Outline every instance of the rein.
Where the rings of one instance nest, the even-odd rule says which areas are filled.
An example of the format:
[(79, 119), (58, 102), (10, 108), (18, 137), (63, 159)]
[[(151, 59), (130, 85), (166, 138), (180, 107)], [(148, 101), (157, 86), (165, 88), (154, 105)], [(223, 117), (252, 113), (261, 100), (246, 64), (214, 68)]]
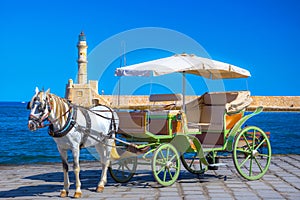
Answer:
[[(84, 115), (86, 119), (87, 125), (88, 126), (84, 129), (85, 135), (89, 135), (91, 127), (90, 122), (91, 124), (90, 119), (88, 113), (89, 112), (90, 112), (102, 118), (107, 120), (111, 120), (110, 129), (108, 135), (110, 138), (112, 134), (112, 133), (116, 131), (116, 125), (114, 113), (112, 109), (106, 106), (104, 107), (107, 107), (107, 110), (92, 110), (84, 108), (85, 107), (75, 105), (68, 102), (69, 108), (65, 113), (58, 117), (54, 120), (50, 121), (49, 119), (47, 120), (51, 123), (45, 125), (44, 127), (49, 126), (48, 133), (50, 136), (58, 138), (58, 137), (62, 137), (68, 134), (68, 133), (76, 124), (77, 110), (79, 109)], [(53, 128), (53, 124), (59, 120), (61, 118), (67, 115), (69, 113), (70, 113), (67, 120), (65, 124), (60, 130), (54, 131)], [(112, 115), (112, 117), (107, 117), (100, 114), (97, 112), (110, 112)], [(83, 129), (82, 127), (76, 126), (78, 128)]]
[[(104, 143), (90, 134), (91, 130), (91, 120), (89, 115), (88, 112), (92, 113), (97, 116), (107, 120), (111, 120), (109, 131), (107, 135), (107, 136), (111, 138), (114, 132), (115, 134), (116, 130), (116, 121), (115, 117), (114, 112), (111, 108), (105, 105), (100, 105), (107, 108), (107, 110), (93, 110), (87, 109), (81, 106), (79, 106), (72, 104), (64, 99), (60, 98), (58, 99), (62, 99), (65, 104), (66, 102), (68, 106), (68, 110), (61, 115), (56, 118), (52, 120), (49, 119), (49, 113), (51, 112), (52, 108), (51, 103), (48, 101), (52, 101), (52, 96), (50, 95), (49, 94), (47, 102), (46, 100), (46, 106), (49, 112), (48, 112), (47, 116), (44, 116), (40, 119), (34, 119), (43, 125), (40, 127), (45, 127), (49, 126), (48, 130), (48, 134), (53, 137), (55, 138), (59, 138), (64, 136), (68, 134), (73, 128), (78, 129), (79, 131), (84, 133), (83, 140), (83, 141), (80, 145), (80, 148), (84, 147), (84, 140), (85, 142), (89, 136), (90, 137), (103, 144), (107, 146), (115, 147), (117, 146), (112, 146)], [(78, 109), (82, 112), (85, 118), (86, 121), (86, 125), (87, 126), (83, 127), (76, 123)], [(66, 122), (62, 128), (54, 131), (54, 123), (55, 123), (61, 119), (61, 118), (67, 116), (65, 115), (69, 114), (67, 118)], [(112, 116), (111, 117), (107, 117), (103, 115), (99, 114), (100, 113), (107, 113), (105, 112), (110, 112)], [(46, 124), (42, 124), (42, 122), (46, 121), (46, 119), (50, 123)], [(56, 104), (63, 103), (59, 101), (54, 101), (56, 102)]]

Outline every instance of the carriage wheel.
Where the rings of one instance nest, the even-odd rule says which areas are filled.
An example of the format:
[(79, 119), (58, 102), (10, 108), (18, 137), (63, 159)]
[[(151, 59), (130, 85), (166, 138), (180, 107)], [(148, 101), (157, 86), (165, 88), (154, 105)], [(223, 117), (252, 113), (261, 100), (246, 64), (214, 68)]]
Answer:
[(167, 144), (162, 144), (158, 146), (154, 153), (152, 160), (152, 169), (154, 177), (157, 182), (163, 186), (169, 186), (173, 184), (177, 179), (179, 175), (180, 171), (180, 158), (178, 153), (176, 149), (173, 145), (166, 143)]
[(137, 165), (137, 157), (135, 156), (132, 157), (122, 158), (111, 162), (109, 169), (110, 174), (115, 181), (121, 183), (125, 183), (129, 181), (134, 175), (136, 171)]
[(250, 126), (245, 128), (236, 136), (233, 149), (233, 158), (234, 164), (236, 168), (240, 175), (249, 180), (256, 180), (261, 178), (267, 171), (269, 167), (271, 160), (271, 147), (270, 142), (265, 132), (259, 128), (254, 126)]
[(185, 152), (187, 153), (183, 153), (180, 157), (182, 163), (185, 169), (189, 171), (190, 173), (197, 174), (204, 174), (204, 173), (207, 169), (208, 168), (204, 165), (203, 165), (198, 156), (197, 152), (190, 152), (192, 153)]
[(198, 151), (202, 148), (199, 140), (195, 137), (190, 137), (189, 144), (190, 142), (190, 147), (183, 153), (182, 153), (180, 158), (183, 165), (190, 173), (197, 174), (203, 174), (208, 168), (207, 166), (203, 164), (199, 158)]

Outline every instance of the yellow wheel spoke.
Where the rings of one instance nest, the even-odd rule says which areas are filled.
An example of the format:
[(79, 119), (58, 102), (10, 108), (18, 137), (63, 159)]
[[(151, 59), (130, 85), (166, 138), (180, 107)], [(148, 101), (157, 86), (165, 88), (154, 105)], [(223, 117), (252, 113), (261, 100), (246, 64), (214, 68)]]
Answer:
[(173, 176), (170, 170), (171, 169), (168, 169), (169, 175), (172, 180), (173, 178)]
[(246, 162), (247, 162), (250, 157), (250, 155), (248, 155), (243, 162), (239, 164), (240, 169)]
[(164, 161), (165, 163), (166, 161), (166, 159), (161, 150), (160, 152), (161, 157)]
[(256, 146), (255, 150), (258, 150), (256, 149), (260, 148), (260, 146), (266, 141), (265, 137), (264, 140), (263, 140), (259, 143), (260, 144)]
[(252, 171), (253, 163), (253, 159), (251, 157), (250, 161), (249, 174), (249, 176), (252, 176)]
[(256, 158), (257, 157), (254, 157), (255, 161), (259, 168), (260, 168), (261, 172), (263, 172), (263, 168), (262, 167)]
[(172, 158), (167, 161), (173, 162), (173, 161), (176, 157), (176, 155), (174, 155), (171, 157)]
[(249, 150), (247, 150), (243, 148), (237, 148), (237, 151), (244, 153), (250, 154), (248, 153), (250, 153)]
[(254, 149), (255, 145), (256, 131), (255, 129), (253, 132), (253, 136), (252, 149)]
[(251, 147), (248, 141), (246, 136), (244, 134), (242, 135), (248, 147), (251, 149)]
[(165, 168), (163, 180), (165, 182), (166, 181), (167, 171)]
[(270, 155), (266, 154), (260, 154), (260, 153), (256, 156), (266, 157), (270, 157)]
[(156, 163), (160, 165), (164, 165), (165, 163), (165, 161), (161, 160), (156, 160)]
[(168, 160), (170, 151), (170, 148), (167, 149), (166, 160)]
[(162, 168), (158, 170), (157, 173), (158, 174), (159, 174), (166, 168), (164, 167), (160, 167)]

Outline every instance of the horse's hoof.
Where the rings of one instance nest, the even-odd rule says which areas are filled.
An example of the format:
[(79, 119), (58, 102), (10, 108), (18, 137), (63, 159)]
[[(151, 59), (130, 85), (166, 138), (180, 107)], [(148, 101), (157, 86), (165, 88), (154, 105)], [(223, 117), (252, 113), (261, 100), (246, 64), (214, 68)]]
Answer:
[(81, 192), (75, 192), (74, 197), (75, 198), (81, 198), (82, 194)]
[(98, 186), (96, 190), (96, 192), (102, 193), (104, 190), (104, 186)]
[(60, 197), (64, 198), (68, 196), (68, 192), (64, 190), (61, 190)]

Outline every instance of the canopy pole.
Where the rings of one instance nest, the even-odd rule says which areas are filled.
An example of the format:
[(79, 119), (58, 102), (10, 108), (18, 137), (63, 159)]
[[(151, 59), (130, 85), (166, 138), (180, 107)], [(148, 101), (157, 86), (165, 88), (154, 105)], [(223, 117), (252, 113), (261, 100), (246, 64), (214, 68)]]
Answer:
[(121, 77), (119, 77), (118, 90), (118, 96), (117, 100), (118, 102), (117, 109), (119, 112), (120, 108), (120, 103), (121, 89)]
[(183, 71), (182, 76), (182, 95), (183, 93), (182, 108), (185, 113), (186, 112), (185, 103), (186, 88), (186, 75), (185, 71)]

